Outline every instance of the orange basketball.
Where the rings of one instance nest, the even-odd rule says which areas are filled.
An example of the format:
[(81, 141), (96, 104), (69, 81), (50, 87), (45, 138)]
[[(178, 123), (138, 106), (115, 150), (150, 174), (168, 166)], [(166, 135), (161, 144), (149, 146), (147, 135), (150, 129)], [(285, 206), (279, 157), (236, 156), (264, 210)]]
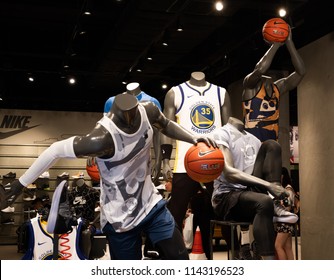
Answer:
[(101, 181), (100, 180), (100, 175), (96, 164), (95, 163), (91, 165), (86, 165), (86, 170), (88, 175), (91, 177), (92, 181), (97, 182)]
[(262, 29), (262, 32), (264, 40), (271, 43), (276, 42), (285, 42), (289, 34), (289, 25), (281, 18), (272, 18), (267, 21), (264, 25)]
[(196, 143), (198, 144), (190, 147), (187, 152), (184, 159), (184, 163), (186, 171), (190, 178), (198, 182), (205, 183), (210, 182), (217, 178), (222, 173), (224, 165), (224, 158), (223, 154), (221, 150), (217, 148), (209, 147), (203, 142)]

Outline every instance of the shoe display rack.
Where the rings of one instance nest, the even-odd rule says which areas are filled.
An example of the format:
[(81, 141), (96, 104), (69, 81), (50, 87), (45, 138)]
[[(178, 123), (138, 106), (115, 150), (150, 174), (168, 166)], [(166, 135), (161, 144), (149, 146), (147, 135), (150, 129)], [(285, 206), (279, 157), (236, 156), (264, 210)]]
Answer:
[[(61, 181), (66, 180), (71, 184), (78, 176), (84, 179), (87, 184), (91, 184), (91, 180), (86, 171), (86, 159), (77, 159), (71, 160), (61, 159), (49, 170), (45, 172), (32, 184), (24, 188), (23, 192), (10, 207), (0, 211), (0, 245), (15, 245), (18, 241), (17, 229), (27, 220), (36, 216), (36, 212), (34, 209), (34, 202), (42, 200), (49, 199), (51, 204), (53, 193), (56, 187)], [(5, 189), (9, 187), (11, 182), (23, 175), (25, 171), (29, 168), (36, 159), (48, 146), (43, 144), (37, 145), (18, 145), (0, 144), (0, 182)]]

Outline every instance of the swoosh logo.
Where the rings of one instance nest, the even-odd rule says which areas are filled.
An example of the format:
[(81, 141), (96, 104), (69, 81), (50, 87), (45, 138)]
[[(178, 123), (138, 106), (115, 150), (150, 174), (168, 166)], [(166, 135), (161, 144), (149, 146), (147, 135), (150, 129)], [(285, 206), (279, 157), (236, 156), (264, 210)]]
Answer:
[(198, 153), (199, 158), (200, 157), (202, 157), (209, 154), (214, 152), (214, 150), (211, 150), (207, 151), (204, 152), (200, 151)]
[(46, 243), (47, 242), (38, 242), (38, 246), (40, 246)]
[(5, 139), (14, 135), (16, 135), (23, 132), (36, 127), (40, 125), (35, 125), (35, 126), (23, 128), (22, 129), (6, 132), (0, 132), (0, 140)]

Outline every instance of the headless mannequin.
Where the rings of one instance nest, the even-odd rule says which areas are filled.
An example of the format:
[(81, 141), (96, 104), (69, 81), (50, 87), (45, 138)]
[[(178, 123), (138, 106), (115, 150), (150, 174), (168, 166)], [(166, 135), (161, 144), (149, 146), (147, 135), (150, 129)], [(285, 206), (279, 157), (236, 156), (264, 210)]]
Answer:
[[(164, 114), (170, 119), (178, 122), (189, 130), (191, 130), (190, 126), (191, 112), (190, 106), (200, 111), (199, 114), (203, 112), (198, 109), (200, 106), (207, 109), (210, 113), (209, 118), (214, 116), (213, 127), (219, 127), (226, 123), (231, 114), (231, 106), (228, 93), (222, 88), (212, 84), (206, 81), (205, 73), (196, 71), (198, 72), (192, 72), (188, 81), (170, 89), (165, 96), (164, 105)], [(213, 188), (213, 182), (205, 183), (205, 188), (199, 183), (192, 180), (182, 168), (183, 163), (179, 162), (173, 166), (180, 167), (180, 170), (172, 169), (170, 161), (174, 140), (162, 135), (161, 137), (162, 159), (162, 172), (163, 176), (166, 181), (172, 181), (172, 186), (171, 198), (169, 201), (169, 208), (172, 213), (179, 228), (182, 230), (182, 224), (191, 198), (197, 196), (197, 192), (201, 192), (200, 198), (201, 202), (196, 204), (204, 207), (206, 211), (197, 211), (195, 204), (194, 207), (194, 213), (200, 212), (201, 215), (195, 215), (198, 219), (198, 224), (201, 231), (203, 248), (207, 258), (209, 258), (210, 226), (210, 220), (213, 216), (213, 211), (210, 199)], [(177, 153), (175, 157), (181, 161), (184, 157), (182, 151), (186, 151), (187, 147), (178, 142), (177, 144)], [(197, 135), (204, 135), (209, 132), (212, 128), (201, 128), (197, 123), (194, 131), (200, 131)], [(180, 90), (180, 86), (184, 93), (184, 97)], [(181, 97), (184, 100), (180, 101)]]
[[(293, 66), (295, 67), (295, 71), (286, 77), (274, 81), (272, 77), (263, 75), (268, 71), (276, 53), (282, 43), (273, 43), (268, 50), (256, 65), (253, 71), (244, 78), (243, 85), (244, 89), (242, 95), (242, 100), (244, 108), (245, 127), (248, 131), (256, 136), (262, 141), (269, 139), (278, 140), (278, 131), (279, 105), (280, 95), (282, 95), (297, 87), (297, 86), (303, 78), (306, 72), (304, 63), (297, 51), (292, 40), (292, 33), (290, 28), (289, 36), (284, 44), (285, 44), (290, 54)], [(263, 102), (263, 106), (258, 104)]]
[[(269, 140), (262, 144), (256, 156), (252, 175), (234, 167), (234, 157), (231, 150), (223, 144), (220, 148), (223, 152), (225, 161), (223, 173), (226, 180), (232, 184), (241, 184), (250, 187), (254, 193), (252, 196), (259, 196), (259, 200), (258, 203), (264, 203), (266, 202), (261, 202), (264, 197), (261, 198), (262, 193), (266, 194), (267, 192), (271, 193), (274, 197), (285, 197), (288, 195), (280, 183), (280, 178), (279, 169), (281, 168), (280, 151), (280, 145), (275, 141)], [(259, 245), (264, 240), (270, 240), (269, 247), (262, 247), (264, 248), (273, 250), (272, 246), (274, 242), (273, 225), (272, 223), (273, 219), (271, 212), (266, 212), (259, 215), (267, 218), (262, 221), (254, 218), (254, 237), (257, 236)], [(237, 210), (233, 210), (232, 219), (237, 219), (242, 217), (242, 213), (244, 213), (251, 209), (246, 207), (255, 207), (256, 203), (252, 206), (245, 198), (236, 204)], [(238, 130), (246, 135), (243, 122), (230, 116), (228, 123)], [(223, 236), (230, 237), (230, 233), (228, 229), (222, 227)], [(264, 259), (275, 259), (274, 253), (273, 255), (265, 255), (261, 257)], [(268, 232), (268, 236), (261, 233), (261, 229), (262, 225), (266, 230), (263, 232)], [(229, 147), (233, 145), (232, 143), (228, 143)], [(242, 191), (244, 194), (250, 191)], [(216, 213), (221, 217), (222, 213)], [(255, 140), (257, 138), (253, 136)]]

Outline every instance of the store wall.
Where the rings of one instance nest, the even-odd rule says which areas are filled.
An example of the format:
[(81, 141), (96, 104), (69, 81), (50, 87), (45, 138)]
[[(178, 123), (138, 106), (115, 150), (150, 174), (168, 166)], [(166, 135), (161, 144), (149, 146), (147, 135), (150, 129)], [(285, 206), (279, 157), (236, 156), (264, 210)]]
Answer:
[[(98, 120), (102, 117), (102, 113), (71, 112), (59, 111), (14, 110), (0, 109), (0, 175), (4, 175), (10, 172), (15, 172), (18, 179), (25, 171), (45, 149), (54, 142), (76, 135), (85, 135), (93, 128)], [(60, 159), (50, 170), (50, 174), (51, 182), (56, 182), (56, 176), (67, 171), (70, 175), (74, 175), (81, 171), (85, 171), (86, 159), (76, 159), (72, 160)], [(90, 179), (88, 175), (85, 172), (85, 178)]]
[(299, 50), (305, 62), (307, 71), (306, 75), (298, 88), (298, 115), (299, 137), (299, 149), (300, 159), (299, 168), (301, 201), (301, 258), (306, 260), (319, 259), (317, 260), (330, 259), (334, 259), (334, 180), (334, 111), (332, 107), (334, 103), (334, 33), (331, 33)]

